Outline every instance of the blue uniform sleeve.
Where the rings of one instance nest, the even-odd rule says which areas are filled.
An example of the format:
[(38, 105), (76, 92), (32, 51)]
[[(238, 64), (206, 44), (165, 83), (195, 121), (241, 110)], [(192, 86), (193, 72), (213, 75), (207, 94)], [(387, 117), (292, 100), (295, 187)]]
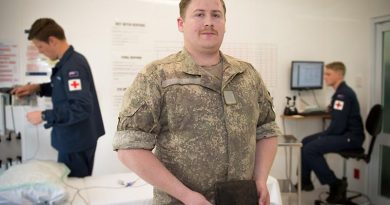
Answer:
[(40, 85), (40, 89), (39, 93), (40, 97), (44, 96), (49, 97), (51, 97), (52, 93), (52, 90), (51, 83), (43, 83), (41, 84)]
[(333, 100), (331, 106), (331, 119), (332, 119), (328, 128), (326, 131), (327, 134), (340, 135), (344, 134), (346, 132), (348, 119), (351, 111), (351, 100), (348, 95), (342, 94), (336, 94), (336, 95)]
[(50, 127), (54, 125), (59, 126), (66, 126), (73, 125), (90, 117), (92, 113), (93, 107), (93, 95), (91, 91), (91, 88), (93, 81), (88, 64), (82, 65), (84, 64), (73, 67), (69, 70), (62, 71), (61, 76), (61, 82), (55, 81), (53, 90), (52, 94), (53, 108), (52, 110), (45, 110), (43, 114), (47, 122), (45, 125), (46, 128)]

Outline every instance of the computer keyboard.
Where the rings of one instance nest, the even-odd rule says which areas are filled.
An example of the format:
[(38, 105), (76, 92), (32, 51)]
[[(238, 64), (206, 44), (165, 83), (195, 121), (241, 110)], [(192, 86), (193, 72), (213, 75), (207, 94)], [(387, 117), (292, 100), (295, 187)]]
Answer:
[(330, 113), (324, 110), (314, 110), (316, 111), (312, 111), (297, 113), (300, 115), (305, 116), (320, 115), (325, 115)]

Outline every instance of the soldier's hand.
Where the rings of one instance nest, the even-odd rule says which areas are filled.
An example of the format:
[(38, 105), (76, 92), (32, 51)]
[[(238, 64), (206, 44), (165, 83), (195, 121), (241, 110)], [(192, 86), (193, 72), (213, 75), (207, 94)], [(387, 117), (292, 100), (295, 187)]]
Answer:
[(27, 113), (27, 120), (33, 124), (36, 125), (40, 124), (43, 120), (42, 119), (42, 111), (35, 111)]
[(257, 182), (256, 180), (256, 185), (259, 198), (258, 204), (261, 205), (270, 205), (270, 198), (267, 186), (266, 187), (266, 183)]
[(29, 95), (30, 95), (35, 92), (39, 91), (40, 87), (39, 84), (28, 84), (23, 86), (17, 87), (11, 90), (10, 93), (17, 96), (18, 97), (23, 97)]
[(197, 192), (190, 192), (192, 193), (188, 195), (188, 196), (184, 202), (185, 205), (212, 205), (204, 196)]

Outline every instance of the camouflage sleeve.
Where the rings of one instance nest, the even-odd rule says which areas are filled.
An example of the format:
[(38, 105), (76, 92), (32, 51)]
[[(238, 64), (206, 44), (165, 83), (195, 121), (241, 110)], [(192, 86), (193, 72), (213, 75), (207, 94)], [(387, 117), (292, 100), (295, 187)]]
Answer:
[(122, 107), (118, 119), (117, 129), (113, 141), (113, 150), (126, 149), (139, 148), (151, 150), (155, 147), (156, 135), (158, 135), (160, 128), (159, 124), (160, 102), (160, 88), (153, 73), (147, 73), (145, 70), (139, 73), (130, 88), (127, 89), (123, 98)]
[(260, 93), (258, 103), (259, 103), (260, 111), (257, 127), (256, 134), (256, 139), (258, 140), (271, 137), (280, 136), (281, 134), (280, 128), (278, 126), (275, 121), (275, 113), (273, 109), (273, 106), (272, 99), (262, 80), (260, 79)]

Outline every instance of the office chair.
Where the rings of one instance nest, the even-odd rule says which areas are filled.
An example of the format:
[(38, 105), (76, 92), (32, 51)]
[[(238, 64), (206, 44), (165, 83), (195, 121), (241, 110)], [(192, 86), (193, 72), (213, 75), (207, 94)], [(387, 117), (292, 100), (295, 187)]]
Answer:
[[(344, 150), (337, 152), (335, 152), (343, 157), (343, 180), (347, 181), (346, 172), (347, 167), (346, 166), (348, 158), (352, 158), (358, 160), (364, 160), (367, 164), (370, 162), (371, 156), (373, 149), (377, 136), (382, 130), (382, 114), (383, 110), (382, 105), (376, 103), (371, 109), (369, 113), (365, 122), (365, 127), (367, 131), (371, 137), (371, 140), (369, 144), (369, 149), (366, 155), (363, 147), (362, 147), (356, 149)], [(349, 197), (345, 196), (345, 201), (340, 204), (349, 205), (358, 205), (351, 200), (363, 196), (363, 194), (354, 192), (355, 195)], [(315, 205), (319, 205), (323, 204), (327, 205), (331, 203), (328, 203), (320, 199), (315, 201)]]

